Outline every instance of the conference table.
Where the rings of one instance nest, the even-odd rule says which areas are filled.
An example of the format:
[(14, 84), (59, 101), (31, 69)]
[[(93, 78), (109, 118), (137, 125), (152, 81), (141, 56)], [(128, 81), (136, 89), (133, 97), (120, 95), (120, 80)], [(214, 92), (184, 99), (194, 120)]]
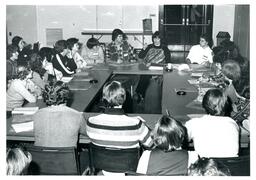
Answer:
[[(198, 65), (192, 65), (190, 71), (181, 71), (177, 70), (179, 65), (173, 65), (174, 69), (171, 71), (167, 71), (163, 68), (160, 68), (152, 70), (144, 67), (137, 63), (132, 64), (126, 64), (122, 65), (100, 64), (92, 66), (85, 70), (74, 75), (71, 81), (67, 82), (73, 94), (73, 100), (70, 107), (84, 113), (85, 119), (100, 113), (89, 112), (88, 109), (94, 102), (98, 96), (102, 93), (102, 89), (105, 83), (115, 76), (122, 75), (122, 76), (129, 75), (142, 75), (163, 76), (162, 91), (161, 112), (158, 114), (146, 114), (130, 113), (129, 116), (139, 116), (143, 118), (150, 129), (152, 129), (160, 117), (168, 112), (173, 117), (184, 124), (185, 122), (194, 117), (199, 117), (205, 114), (205, 112), (201, 105), (201, 102), (197, 101), (199, 85), (192, 84), (188, 81), (193, 79), (195, 83), (198, 77), (192, 77), (202, 73), (207, 74), (212, 73), (212, 70)], [(16, 133), (11, 125), (17, 123), (12, 120), (15, 119), (11, 117), (7, 119), (6, 127), (7, 125), (7, 141), (21, 141), (34, 142), (34, 134), (33, 130)], [(248, 147), (250, 141), (249, 138), (249, 133), (243, 132), (241, 134), (240, 143), (241, 147)], [(90, 139), (86, 136), (80, 134), (79, 143), (84, 144), (90, 143)], [(40, 108), (46, 107), (42, 100), (38, 100), (37, 103), (30, 103), (25, 106), (37, 106)], [(186, 95), (177, 95), (178, 90), (186, 91)], [(97, 80), (97, 83), (91, 83), (90, 80)]]

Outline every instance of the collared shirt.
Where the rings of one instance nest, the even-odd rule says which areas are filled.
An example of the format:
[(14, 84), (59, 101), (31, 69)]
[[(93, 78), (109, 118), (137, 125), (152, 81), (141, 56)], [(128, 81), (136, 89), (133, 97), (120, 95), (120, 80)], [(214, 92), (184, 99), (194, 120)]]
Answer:
[(122, 60), (124, 62), (131, 62), (131, 60), (136, 60), (136, 56), (135, 56), (133, 47), (126, 41), (122, 41), (124, 42), (120, 45), (120, 49), (118, 49), (116, 44), (113, 40), (106, 48), (106, 56), (107, 60), (114, 61)]
[(91, 117), (87, 120), (87, 124), (86, 128), (87, 134), (93, 143), (99, 146), (119, 148), (125, 149), (130, 148), (135, 148), (140, 146), (140, 143), (146, 147), (151, 147), (153, 144), (152, 138), (150, 137), (150, 133), (149, 129), (146, 125), (140, 118), (136, 117), (129, 117), (123, 114), (122, 110), (118, 109), (114, 109), (105, 110), (105, 114), (101, 114), (93, 117)]

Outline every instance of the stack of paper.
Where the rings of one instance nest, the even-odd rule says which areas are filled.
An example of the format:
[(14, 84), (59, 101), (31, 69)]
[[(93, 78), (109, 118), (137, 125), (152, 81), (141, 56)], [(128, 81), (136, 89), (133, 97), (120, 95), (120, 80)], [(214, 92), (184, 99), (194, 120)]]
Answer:
[(32, 131), (34, 126), (33, 125), (33, 121), (29, 122), (23, 123), (12, 124), (12, 126), (15, 132), (17, 133), (27, 131)]
[(13, 115), (30, 115), (36, 113), (38, 111), (39, 107), (21, 107), (19, 108), (14, 108), (14, 110), (12, 112)]

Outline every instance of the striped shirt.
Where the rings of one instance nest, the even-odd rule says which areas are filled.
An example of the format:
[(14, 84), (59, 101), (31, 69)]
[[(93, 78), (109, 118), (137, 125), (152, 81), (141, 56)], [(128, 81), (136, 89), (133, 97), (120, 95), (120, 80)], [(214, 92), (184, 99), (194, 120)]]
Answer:
[(87, 121), (87, 127), (86, 125), (87, 134), (91, 140), (94, 144), (99, 146), (119, 148), (125, 149), (130, 148), (135, 148), (140, 146), (140, 143), (146, 147), (151, 147), (153, 143), (150, 136), (150, 132), (148, 128), (142, 120), (137, 117), (129, 117), (125, 115), (119, 115), (101, 114), (93, 117), (90, 117)]

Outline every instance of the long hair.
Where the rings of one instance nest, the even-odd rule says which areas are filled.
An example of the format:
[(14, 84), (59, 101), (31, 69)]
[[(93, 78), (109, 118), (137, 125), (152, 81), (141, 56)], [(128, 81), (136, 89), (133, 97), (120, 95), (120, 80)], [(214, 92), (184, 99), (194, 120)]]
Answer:
[(40, 75), (41, 79), (44, 75), (46, 71), (42, 66), (42, 59), (37, 53), (33, 53), (31, 56), (30, 54), (29, 65), (32, 71), (36, 72)]
[(6, 174), (9, 175), (21, 175), (26, 174), (27, 169), (32, 159), (32, 155), (28, 152), (23, 150), (20, 148), (9, 148), (7, 149), (6, 158)]
[(155, 126), (154, 130), (152, 132), (152, 136), (155, 146), (160, 149), (166, 151), (170, 151), (175, 150), (181, 147), (185, 138), (186, 132), (184, 126), (178, 121), (177, 121), (171, 117), (167, 116), (163, 116), (157, 123)]

